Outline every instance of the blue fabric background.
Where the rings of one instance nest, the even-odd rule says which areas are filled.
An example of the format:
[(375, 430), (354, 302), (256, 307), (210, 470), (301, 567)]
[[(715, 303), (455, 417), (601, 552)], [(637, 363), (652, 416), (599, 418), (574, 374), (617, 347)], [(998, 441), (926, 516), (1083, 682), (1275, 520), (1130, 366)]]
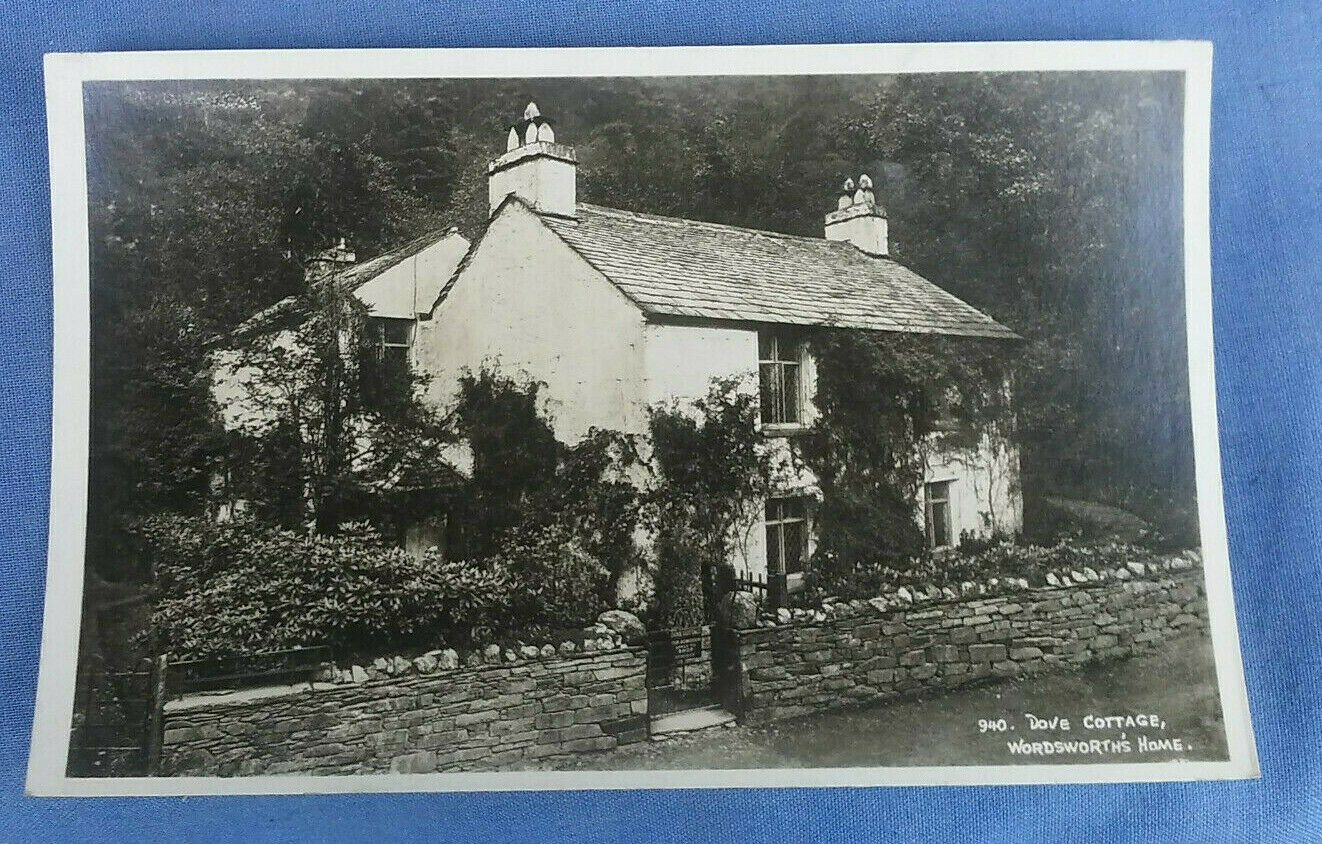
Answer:
[[(458, 0), (449, 4), (382, 0), (314, 0), (296, 5), (258, 0), (0, 1), (0, 169), (2, 282), (0, 309), (0, 789), (0, 840), (427, 840), (546, 841), (583, 837), (611, 841), (893, 840), (1010, 841), (1322, 841), (1322, 627), (1319, 623), (1322, 535), (1322, 305), (1319, 300), (1322, 260), (1322, 5), (1312, 0), (1267, 3), (1185, 0), (1140, 3), (965, 0), (949, 6), (915, 0), (854, 4), (758, 0), (707, 5), (683, 0)], [(1218, 396), (1235, 593), (1263, 774), (1260, 781), (1197, 784), (923, 789), (726, 791), (85, 800), (25, 798), (22, 793), (39, 646), (48, 496), (51, 298), (49, 212), (41, 59), (43, 52), (221, 48), (718, 44), (899, 41), (1206, 38), (1215, 42), (1212, 202)]]

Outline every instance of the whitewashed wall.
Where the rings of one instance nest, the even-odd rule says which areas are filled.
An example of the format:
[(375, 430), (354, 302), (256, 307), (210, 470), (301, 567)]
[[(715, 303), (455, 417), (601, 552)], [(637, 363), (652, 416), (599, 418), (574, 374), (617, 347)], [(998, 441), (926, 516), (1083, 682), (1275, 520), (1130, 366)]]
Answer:
[(443, 285), (448, 281), (457, 265), (468, 249), (468, 241), (456, 233), (446, 235), (416, 254), (396, 264), (357, 288), (354, 295), (367, 306), (372, 316), (413, 319), (419, 313), (430, 312)]
[(949, 481), (952, 530), (952, 538), (957, 543), (962, 532), (984, 536), (996, 531), (1012, 534), (1022, 529), (1023, 509), (1019, 473), (1020, 468), (1018, 450), (1003, 442), (994, 444), (985, 436), (979, 448), (934, 454), (929, 456), (925, 473), (925, 483)]
[(464, 368), (477, 372), (485, 362), (509, 373), (524, 373), (544, 383), (544, 405), (558, 439), (573, 443), (593, 427), (640, 432), (645, 426), (642, 314), (626, 297), (520, 204), (509, 204), (493, 221), (459, 279), (431, 319), (420, 322), (414, 349), (416, 367), (430, 375), (429, 397), (441, 406), (451, 406)]

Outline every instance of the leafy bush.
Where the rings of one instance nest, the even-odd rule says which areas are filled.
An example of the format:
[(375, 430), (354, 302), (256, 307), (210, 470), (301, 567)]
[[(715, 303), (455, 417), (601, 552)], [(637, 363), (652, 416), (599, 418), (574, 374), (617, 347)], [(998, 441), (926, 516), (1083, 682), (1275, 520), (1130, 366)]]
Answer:
[(705, 621), (705, 603), (702, 585), (702, 571), (703, 559), (699, 556), (701, 544), (687, 529), (682, 520), (660, 526), (656, 539), (656, 570), (654, 578), (654, 603), (650, 606), (648, 616), (649, 626), (670, 629), (698, 626)]
[(633, 539), (640, 517), (640, 493), (627, 474), (640, 463), (632, 436), (609, 430), (591, 429), (579, 443), (570, 446), (556, 441), (550, 421), (537, 410), (541, 383), (507, 374), (487, 365), (479, 372), (462, 375), (456, 402), (457, 427), (472, 448), (473, 472), (462, 494), (455, 498), (462, 508), (455, 517), (464, 527), (455, 555), (477, 557), (499, 554), (504, 545), (526, 543), (519, 538), (553, 529), (605, 564), (614, 576), (629, 568), (639, 555)]
[(501, 567), (444, 560), (432, 555), (419, 560), (387, 544), (365, 525), (351, 525), (335, 536), (309, 536), (246, 522), (219, 524), (200, 518), (157, 516), (140, 523), (135, 533), (155, 572), (154, 629), (161, 647), (178, 656), (201, 657), (260, 652), (301, 646), (328, 645), (340, 652), (412, 646), (466, 645), (503, 626), (507, 618), (512, 578)]
[(742, 389), (739, 379), (714, 379), (705, 398), (683, 405), (676, 403), (653, 407), (649, 414), (649, 427), (657, 477), (645, 505), (648, 523), (656, 535), (655, 622), (668, 627), (683, 627), (701, 624), (705, 617), (702, 578), (703, 567), (726, 563), (739, 540), (761, 519), (761, 502), (770, 489), (771, 462), (756, 428), (758, 407), (756, 395)]
[(518, 536), (531, 511), (533, 501), (554, 475), (562, 446), (556, 440), (549, 422), (538, 412), (538, 398), (542, 385), (526, 378), (515, 378), (486, 366), (478, 373), (465, 372), (460, 379), (455, 412), (458, 431), (469, 443), (473, 457), (471, 476), (464, 494), (459, 499), (465, 510), (458, 515), (465, 526), (461, 548), (455, 549), (460, 556), (478, 557), (493, 554), (510, 535)]
[(547, 527), (525, 538), (511, 539), (492, 557), (478, 564), (483, 569), (505, 572), (508, 578), (510, 618), (518, 624), (517, 633), (526, 638), (538, 638), (549, 633), (583, 626), (594, 621), (601, 612), (610, 607), (611, 572), (563, 528)]
[(1004, 345), (960, 338), (833, 329), (816, 333), (808, 340), (818, 368), (815, 401), (820, 414), (807, 435), (795, 439), (796, 450), (817, 478), (823, 495), (817, 518), (820, 537), (811, 566), (828, 578), (847, 579), (858, 568), (881, 558), (895, 565), (920, 552), (926, 545), (914, 506), (922, 486), (928, 450), (967, 450), (983, 443), (998, 449), (1015, 440), (1012, 394), (1005, 386), (1011, 353)]

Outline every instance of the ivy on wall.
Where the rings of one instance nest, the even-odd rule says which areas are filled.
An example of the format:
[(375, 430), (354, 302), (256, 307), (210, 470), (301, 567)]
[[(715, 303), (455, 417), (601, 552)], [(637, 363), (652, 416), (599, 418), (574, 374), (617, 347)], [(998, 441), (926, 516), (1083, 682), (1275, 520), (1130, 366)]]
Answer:
[(704, 398), (682, 405), (675, 403), (651, 408), (649, 420), (655, 481), (648, 498), (648, 513), (656, 538), (655, 621), (667, 627), (691, 627), (704, 622), (703, 567), (724, 564), (761, 516), (762, 502), (770, 487), (771, 463), (756, 428), (758, 399), (736, 379), (716, 379)]
[(880, 564), (895, 565), (923, 554), (927, 545), (920, 525), (919, 494), (927, 458), (936, 451), (974, 453), (979, 447), (1002, 450), (1015, 440), (1009, 360), (1014, 347), (1005, 343), (925, 334), (903, 334), (830, 329), (812, 335), (807, 342), (818, 367), (815, 403), (820, 414), (808, 434), (793, 441), (796, 453), (817, 476), (822, 495), (813, 565), (824, 585), (850, 579), (859, 569)]

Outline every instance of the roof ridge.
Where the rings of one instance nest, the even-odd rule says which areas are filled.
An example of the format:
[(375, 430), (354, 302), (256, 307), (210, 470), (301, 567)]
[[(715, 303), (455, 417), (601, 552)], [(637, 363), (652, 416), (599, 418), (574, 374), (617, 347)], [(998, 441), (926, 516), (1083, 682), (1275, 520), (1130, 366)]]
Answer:
[[(753, 235), (807, 242), (815, 244), (846, 247), (867, 257), (891, 260), (888, 256), (876, 256), (868, 255), (847, 242), (829, 240), (824, 237), (801, 235), (697, 219), (662, 215), (598, 205), (593, 203), (579, 202), (577, 206), (595, 211), (646, 219), (647, 220), (680, 225), (696, 225)], [(557, 219), (567, 219), (561, 216)]]
[[(325, 281), (334, 282), (347, 277), (355, 283), (353, 290), (369, 282), (405, 260), (421, 252), (428, 245), (439, 242), (452, 234), (458, 234), (458, 228), (451, 224), (431, 228), (392, 249), (380, 253), (367, 260), (349, 265), (328, 276)], [(365, 279), (359, 280), (353, 278), (356, 274), (360, 274), (369, 266), (372, 270)]]

